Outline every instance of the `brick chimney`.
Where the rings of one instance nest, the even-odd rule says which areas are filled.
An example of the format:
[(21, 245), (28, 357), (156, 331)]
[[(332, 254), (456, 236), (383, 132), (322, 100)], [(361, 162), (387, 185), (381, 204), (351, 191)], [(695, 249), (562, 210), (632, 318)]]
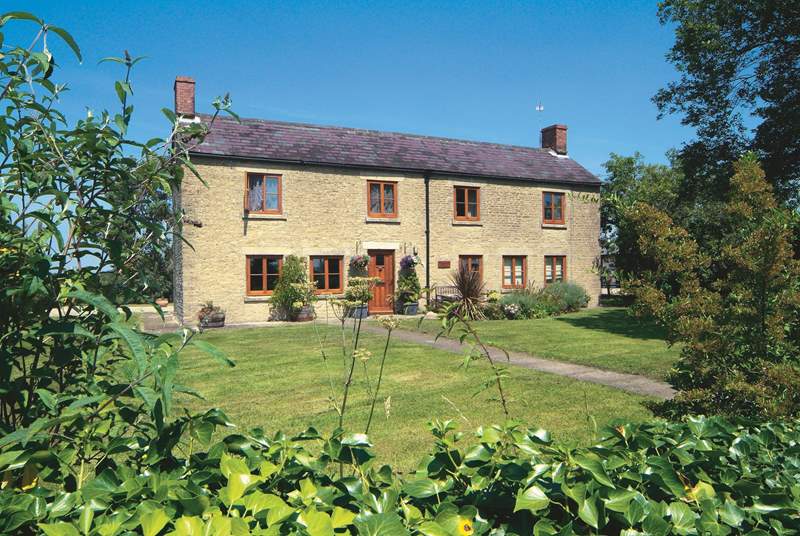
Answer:
[(563, 155), (567, 155), (567, 126), (565, 125), (556, 124), (543, 128), (541, 131), (541, 144), (542, 148), (550, 149), (558, 154)]
[(184, 76), (177, 76), (174, 83), (175, 112), (179, 116), (190, 117), (194, 117), (195, 113), (195, 82), (193, 78)]

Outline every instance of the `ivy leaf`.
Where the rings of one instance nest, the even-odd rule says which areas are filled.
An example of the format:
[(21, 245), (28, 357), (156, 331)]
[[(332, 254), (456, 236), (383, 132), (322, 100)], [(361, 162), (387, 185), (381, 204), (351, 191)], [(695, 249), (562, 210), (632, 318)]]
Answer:
[(359, 536), (408, 536), (410, 534), (403, 524), (401, 518), (395, 513), (382, 513), (362, 517), (359, 515), (355, 522)]
[(204, 532), (204, 525), (202, 521), (199, 517), (191, 516), (182, 516), (174, 522), (175, 536), (203, 536)]
[(334, 529), (344, 528), (352, 524), (356, 516), (354, 512), (338, 506), (335, 506), (332, 515), (332, 525)]
[(549, 505), (550, 500), (542, 489), (538, 485), (534, 485), (523, 491), (524, 490), (520, 490), (517, 495), (514, 509), (514, 513), (520, 510), (528, 510), (534, 513), (545, 508)]
[(312, 508), (310, 508), (301, 514), (300, 517), (301, 522), (306, 526), (306, 530), (310, 536), (334, 536), (334, 531), (331, 518), (327, 513), (318, 511)]
[(674, 526), (673, 529), (677, 534), (691, 534), (694, 530), (695, 520), (697, 516), (686, 503), (680, 502), (672, 502), (666, 511), (670, 517), (671, 521)]
[(446, 480), (444, 483), (423, 477), (408, 481), (403, 487), (403, 491), (409, 495), (416, 498), (425, 498), (433, 496), (448, 490), (452, 487), (453, 483), (450, 479)]
[(597, 506), (594, 497), (588, 497), (581, 502), (580, 508), (578, 508), (578, 516), (588, 525), (597, 529), (600, 529), (600, 512), (598, 512)]
[(739, 527), (745, 518), (745, 512), (740, 508), (731, 500), (727, 500), (722, 509), (719, 510), (720, 519), (726, 524), (733, 527)]
[(607, 474), (605, 469), (600, 461), (597, 459), (582, 455), (574, 456), (574, 461), (582, 468), (590, 473), (596, 481), (603, 485), (611, 488), (615, 487)]
[(166, 525), (169, 521), (169, 518), (163, 509), (156, 509), (140, 515), (140, 522), (144, 536), (156, 536)]
[(48, 536), (80, 536), (79, 531), (71, 524), (63, 522), (52, 524), (38, 524), (39, 528)]

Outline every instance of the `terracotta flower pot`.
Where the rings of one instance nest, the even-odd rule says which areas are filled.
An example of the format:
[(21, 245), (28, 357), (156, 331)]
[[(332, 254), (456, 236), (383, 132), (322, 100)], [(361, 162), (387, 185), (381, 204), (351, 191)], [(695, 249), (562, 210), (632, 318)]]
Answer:
[(161, 297), (156, 299), (155, 302), (158, 306), (162, 307), (162, 308), (167, 306), (169, 304), (169, 300), (166, 298)]

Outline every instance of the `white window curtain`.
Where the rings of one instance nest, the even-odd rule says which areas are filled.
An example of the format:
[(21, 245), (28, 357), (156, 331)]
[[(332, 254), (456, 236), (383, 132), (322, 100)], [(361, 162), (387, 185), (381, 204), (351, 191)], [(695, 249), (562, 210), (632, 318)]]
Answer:
[(250, 176), (249, 181), (248, 204), (248, 209), (251, 211), (263, 211), (263, 182), (264, 178), (261, 176)]

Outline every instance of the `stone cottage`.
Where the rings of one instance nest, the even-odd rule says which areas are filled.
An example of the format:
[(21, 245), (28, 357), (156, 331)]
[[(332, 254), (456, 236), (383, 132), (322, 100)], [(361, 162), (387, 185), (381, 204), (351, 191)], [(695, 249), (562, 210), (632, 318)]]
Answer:
[[(192, 322), (202, 302), (211, 301), (225, 309), (228, 323), (264, 322), (269, 316), (269, 301), (286, 255), (293, 254), (308, 260), (309, 279), (316, 282), (320, 300), (341, 295), (347, 284), (349, 258), (360, 253), (369, 256), (369, 274), (381, 280), (369, 305), (370, 313), (389, 313), (401, 257), (413, 254), (422, 259), (416, 270), (424, 288), (449, 284), (449, 276), (460, 263), (480, 272), (487, 290), (508, 291), (532, 283), (538, 286), (565, 279), (583, 285), (595, 305), (601, 288), (594, 268), (600, 254), (599, 180), (567, 155), (567, 126), (557, 124), (541, 130), (541, 148), (506, 145), (399, 133), (261, 120), (218, 117), (205, 141), (194, 149), (190, 157), (209, 187), (187, 180), (174, 200), (184, 216), (182, 233), (193, 248), (175, 241), (175, 312), (179, 321)], [(208, 122), (212, 116), (195, 112), (194, 81), (186, 76), (175, 79), (175, 111), (182, 120)]]

